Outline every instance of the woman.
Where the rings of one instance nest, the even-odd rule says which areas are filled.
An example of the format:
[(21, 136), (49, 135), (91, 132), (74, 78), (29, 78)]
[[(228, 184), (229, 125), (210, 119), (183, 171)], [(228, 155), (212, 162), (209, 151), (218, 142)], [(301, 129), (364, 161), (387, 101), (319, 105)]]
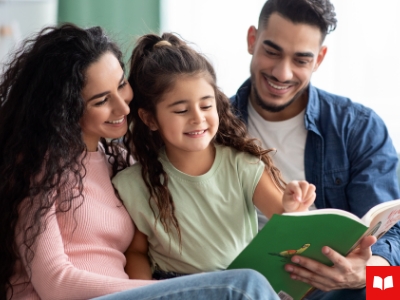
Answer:
[(124, 253), (134, 234), (134, 227), (125, 209), (115, 195), (109, 178), (130, 162), (115, 143), (108, 143), (105, 139), (114, 139), (124, 135), (127, 129), (126, 118), (133, 93), (124, 76), (120, 50), (107, 37), (99, 27), (84, 29), (69, 24), (56, 28), (45, 28), (35, 37), (26, 41), (7, 66), (0, 83), (0, 251), (2, 260), (0, 269), (1, 299), (84, 299), (105, 296), (101, 299), (137, 299), (146, 298), (159, 299), (166, 297), (173, 299), (203, 298), (208, 299), (239, 299), (245, 295), (251, 299), (278, 299), (266, 280), (256, 272), (247, 270), (218, 272), (159, 282), (142, 280), (130, 280), (124, 271), (125, 261)]

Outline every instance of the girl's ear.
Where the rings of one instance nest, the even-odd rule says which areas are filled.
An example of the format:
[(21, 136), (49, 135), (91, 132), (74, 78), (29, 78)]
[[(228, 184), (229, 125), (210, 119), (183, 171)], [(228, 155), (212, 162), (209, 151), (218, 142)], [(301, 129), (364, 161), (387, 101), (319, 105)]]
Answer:
[(153, 115), (149, 112), (141, 108), (138, 109), (138, 114), (141, 119), (145, 125), (149, 127), (150, 130), (154, 131), (158, 130), (158, 128), (157, 124), (154, 119)]

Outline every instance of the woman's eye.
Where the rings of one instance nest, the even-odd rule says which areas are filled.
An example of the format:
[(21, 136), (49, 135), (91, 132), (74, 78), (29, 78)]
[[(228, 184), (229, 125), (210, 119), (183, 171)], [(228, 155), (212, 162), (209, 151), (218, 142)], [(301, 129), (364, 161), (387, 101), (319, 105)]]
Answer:
[(123, 81), (125, 82), (122, 82), (118, 88), (121, 89), (127, 85), (127, 81)]
[(103, 100), (95, 103), (94, 106), (100, 106), (104, 105), (107, 101), (107, 98), (106, 98)]
[(207, 106), (203, 106), (202, 109), (206, 110), (211, 108), (213, 106), (211, 105)]

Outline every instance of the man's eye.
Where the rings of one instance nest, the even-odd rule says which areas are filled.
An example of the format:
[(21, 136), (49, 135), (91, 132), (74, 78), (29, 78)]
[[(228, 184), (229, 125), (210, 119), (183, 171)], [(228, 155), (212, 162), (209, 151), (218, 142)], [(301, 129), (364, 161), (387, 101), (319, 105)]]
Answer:
[(279, 55), (275, 52), (271, 52), (273, 51), (266, 50), (266, 53), (269, 55), (274, 56)]
[(297, 60), (297, 63), (301, 65), (304, 65), (308, 63), (308, 61), (304, 60)]

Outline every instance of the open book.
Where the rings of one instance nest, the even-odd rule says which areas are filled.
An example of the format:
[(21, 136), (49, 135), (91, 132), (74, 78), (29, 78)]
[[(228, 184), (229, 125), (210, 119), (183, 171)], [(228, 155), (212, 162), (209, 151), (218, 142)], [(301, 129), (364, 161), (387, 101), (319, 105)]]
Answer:
[(249, 268), (257, 270), (264, 275), (281, 298), (285, 300), (300, 299), (310, 290), (311, 286), (305, 283), (297, 281), (291, 279), (289, 273), (284, 270), (284, 264), (291, 263), (290, 258), (296, 254), (311, 258), (327, 265), (333, 265), (321, 252), (322, 246), (328, 246), (344, 256), (357, 247), (361, 238), (367, 235), (374, 235), (379, 239), (396, 223), (400, 220), (400, 199), (379, 204), (369, 210), (361, 219), (349, 212), (337, 209), (321, 209), (298, 213), (288, 213), (281, 215), (274, 215), (252, 241), (235, 259), (227, 269)]

